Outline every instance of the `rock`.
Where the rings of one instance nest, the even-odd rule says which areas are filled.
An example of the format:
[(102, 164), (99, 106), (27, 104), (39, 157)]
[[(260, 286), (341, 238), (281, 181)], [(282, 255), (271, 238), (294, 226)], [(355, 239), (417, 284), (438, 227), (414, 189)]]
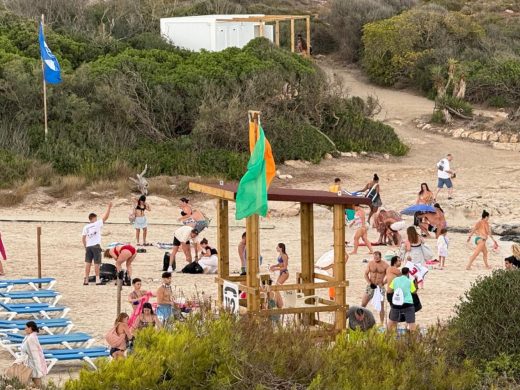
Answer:
[(472, 135), (472, 131), (468, 130), (464, 130), (460, 136), (462, 138), (468, 138), (471, 133)]
[(477, 131), (478, 132), (474, 132), (470, 134), (469, 134), (468, 138), (473, 140), (477, 140), (479, 141), (483, 140), (483, 132)]
[(324, 159), (327, 160), (331, 160), (333, 158), (331, 154), (330, 153), (326, 153), (324, 156)]
[(504, 12), (504, 13), (511, 14), (515, 14), (515, 13), (514, 11), (510, 9), (506, 9)]
[(385, 154), (382, 156), (386, 159), (390, 159), (390, 155), (389, 154)]
[(369, 155), (368, 154), (366, 151), (362, 151), (361, 150), (360, 155), (365, 156)]
[(517, 143), (519, 139), (519, 138), (518, 134), (512, 134), (509, 141), (511, 143)]
[(497, 225), (493, 225), (493, 232), (500, 235), (520, 235), (520, 224), (501, 224)]
[(298, 169), (307, 168), (308, 164), (307, 165), (304, 161), (298, 160), (288, 160), (283, 163), (287, 166)]
[(275, 174), (277, 175), (275, 176), (280, 176), (281, 173), (280, 170), (276, 170)]
[(428, 130), (432, 128), (433, 127), (429, 124), (425, 124), (422, 128), (422, 130)]
[(277, 175), (278, 178), (282, 180), (288, 180), (293, 178), (293, 176), (289, 174), (281, 174)]
[(500, 238), (500, 241), (506, 241), (518, 243), (520, 244), (520, 235), (505, 235)]
[(501, 150), (518, 151), (520, 151), (520, 143), (507, 143), (497, 142), (493, 142), (492, 144), (493, 148)]
[(498, 142), (503, 143), (508, 143), (510, 139), (510, 136), (507, 134), (501, 134), (499, 137)]
[(496, 132), (490, 132), (490, 133), (487, 138), (487, 141), (491, 142), (495, 142), (498, 141), (499, 137), (499, 134)]
[(452, 135), (455, 138), (460, 138), (462, 134), (465, 130), (464, 128), (460, 128), (453, 130)]
[(358, 153), (356, 152), (352, 152), (352, 157), (356, 157), (354, 158), (358, 157)]
[(418, 128), (422, 128), (424, 125), (424, 123), (420, 122), (415, 126)]
[(353, 157), (352, 153), (348, 152), (342, 152), (340, 153), (341, 157)]
[(100, 193), (92, 191), (93, 192), (89, 192), (90, 195), (96, 197), (100, 197), (101, 195)]
[(501, 111), (501, 112), (494, 113), (497, 118), (506, 119), (508, 118), (508, 113), (506, 112)]

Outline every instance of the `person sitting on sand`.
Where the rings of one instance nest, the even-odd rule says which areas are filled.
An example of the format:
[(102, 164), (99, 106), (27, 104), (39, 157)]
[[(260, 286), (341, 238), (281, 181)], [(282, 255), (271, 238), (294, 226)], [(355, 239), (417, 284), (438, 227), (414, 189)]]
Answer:
[(105, 250), (104, 257), (107, 258), (111, 258), (115, 259), (116, 263), (116, 268), (119, 279), (123, 279), (123, 272), (121, 268), (123, 263), (126, 263), (126, 268), (127, 274), (130, 279), (132, 278), (132, 263), (135, 259), (137, 254), (136, 248), (131, 245), (127, 244), (125, 245), (117, 245), (111, 248)]
[(198, 263), (203, 269), (205, 274), (212, 274), (217, 273), (218, 265), (218, 251), (215, 249), (209, 246), (208, 240), (205, 238), (203, 238), (200, 243), (201, 250), (200, 255), (200, 259), (199, 257)]
[(335, 193), (342, 192), (341, 181), (341, 179), (337, 177), (337, 178), (334, 179), (334, 183), (329, 186), (329, 192)]
[(370, 223), (370, 220), (373, 214), (375, 214), (382, 205), (382, 199), (381, 201), (380, 191), (379, 178), (377, 174), (374, 174), (372, 180), (366, 184), (366, 186), (358, 192), (366, 192), (365, 196), (371, 200), (370, 211), (367, 222)]
[(466, 242), (470, 242), (473, 235), (476, 247), (473, 253), (470, 257), (467, 265), (466, 270), (471, 270), (472, 265), (477, 256), (482, 252), (484, 264), (487, 269), (491, 269), (488, 263), (488, 251), (486, 243), (487, 239), (490, 238), (493, 240), (495, 249), (498, 248), (498, 244), (492, 235), (492, 231), (489, 222), (489, 213), (485, 210), (483, 210), (481, 218), (475, 225), (471, 231)]
[(155, 327), (157, 330), (161, 328), (161, 323), (158, 317), (154, 312), (151, 303), (147, 302), (143, 304), (142, 313), (138, 316), (136, 321), (134, 322), (133, 327), (135, 329), (142, 329), (150, 327)]
[(447, 223), (445, 217), (444, 212), (439, 203), (434, 203), (435, 212), (426, 212), (421, 215), (422, 221), (419, 226), (424, 237), (430, 237), (429, 232), (434, 232), (437, 238), (438, 238), (442, 229), (447, 228)]
[(128, 325), (129, 316), (125, 313), (120, 313), (117, 317), (115, 321), (114, 326), (107, 334), (105, 338), (107, 342), (110, 347), (110, 356), (115, 359), (124, 358), (127, 347), (127, 343), (133, 340), (133, 335), (131, 330)]
[(284, 243), (278, 243), (276, 250), (278, 253), (277, 264), (270, 266), (270, 271), (272, 272), (279, 269), (279, 275), (276, 284), (281, 285), (286, 282), (289, 276), (288, 266), (288, 262), (289, 258), (286, 252), (286, 247)]
[(520, 244), (516, 243), (512, 245), (512, 256), (505, 258), (505, 268), (510, 270), (511, 269), (515, 269), (520, 268)]
[(146, 297), (146, 292), (142, 290), (141, 291), (142, 283), (142, 282), (140, 278), (133, 278), (132, 281), (133, 290), (128, 296), (128, 301), (132, 306), (132, 310), (135, 310), (139, 305), (141, 297), (142, 299), (145, 295)]
[[(374, 296), (376, 288), (379, 288), (382, 296), (384, 297), (385, 293), (385, 289), (384, 288), (386, 272), (389, 265), (381, 259), (381, 252), (375, 251), (373, 255), (373, 259), (368, 264), (364, 273), (364, 277), (367, 283), (366, 289), (362, 299), (361, 306), (365, 308)], [(382, 325), (384, 322), (384, 305), (381, 305), (380, 319)]]
[(136, 242), (139, 247), (140, 243), (140, 231), (143, 230), (143, 246), (147, 246), (149, 245), (146, 240), (147, 234), (147, 219), (145, 215), (145, 211), (151, 211), (150, 205), (146, 200), (146, 195), (141, 195), (138, 199), (134, 199), (135, 204), (134, 215), (135, 219), (133, 224), (136, 231)]
[(189, 199), (183, 197), (180, 199), (181, 217), (178, 218), (179, 221), (185, 225), (190, 226), (195, 229), (197, 229), (199, 233), (203, 231), (208, 225), (206, 218), (203, 213), (198, 210), (192, 208), (192, 207), (189, 203)]
[(363, 307), (351, 306), (347, 313), (347, 317), (350, 330), (360, 330), (364, 332), (374, 327), (376, 323), (373, 314), (367, 309)]
[(416, 199), (416, 204), (432, 205), (433, 203), (434, 196), (432, 192), (430, 190), (427, 183), (421, 183), (421, 188), (418, 194), (417, 201)]
[(365, 213), (363, 209), (358, 205), (354, 205), (355, 214), (354, 219), (350, 225), (350, 227), (355, 227), (356, 231), (354, 235), (353, 242), (354, 247), (352, 252), (349, 254), (357, 254), (360, 239), (362, 239), (368, 249), (370, 254), (374, 252), (371, 243), (368, 238), (368, 234), (365, 217)]

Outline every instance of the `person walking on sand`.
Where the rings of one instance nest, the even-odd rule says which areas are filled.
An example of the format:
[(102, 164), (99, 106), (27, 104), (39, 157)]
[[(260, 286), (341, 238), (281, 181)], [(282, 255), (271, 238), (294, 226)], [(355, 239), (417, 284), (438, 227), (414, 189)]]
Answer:
[(377, 174), (374, 174), (372, 180), (366, 184), (366, 186), (358, 192), (364, 192), (366, 197), (371, 200), (370, 211), (368, 218), (368, 223), (370, 223), (370, 219), (374, 213), (376, 213), (382, 205), (382, 199), (381, 201), (380, 191), (379, 178)]
[[(367, 283), (366, 289), (362, 299), (361, 306), (365, 308), (374, 296), (376, 288), (380, 288), (381, 297), (385, 297), (385, 290), (384, 285), (387, 268), (389, 267), (388, 263), (382, 261), (381, 256), (381, 252), (375, 251), (373, 255), (373, 259), (369, 262), (364, 273), (364, 277)], [(384, 322), (384, 305), (381, 304), (380, 319), (382, 325)]]
[(89, 224), (85, 225), (82, 232), (82, 242), (85, 249), (85, 272), (83, 285), (89, 285), (89, 278), (92, 262), (94, 262), (95, 276), (95, 281), (96, 285), (101, 285), (100, 277), (101, 251), (102, 253), (101, 244), (101, 235), (102, 227), (109, 217), (112, 206), (112, 203), (110, 202), (104, 215), (100, 221), (95, 213), (90, 213), (88, 217), (89, 221)]
[(137, 254), (136, 248), (131, 245), (127, 244), (125, 245), (117, 245), (111, 248), (105, 250), (104, 255), (105, 258), (111, 258), (115, 259), (116, 263), (116, 269), (119, 279), (123, 279), (124, 274), (122, 270), (122, 264), (126, 262), (126, 268), (127, 274), (130, 279), (132, 278), (132, 263), (135, 259)]
[(20, 356), (18, 359), (25, 361), (27, 366), (32, 369), (32, 373), (31, 377), (34, 384), (37, 388), (42, 388), (42, 379), (47, 375), (48, 371), (46, 362), (43, 351), (38, 338), (39, 329), (34, 321), (28, 321), (25, 326), (25, 336), (20, 347)]
[(416, 287), (413, 281), (409, 277), (409, 269), (405, 266), (402, 270), (402, 276), (396, 277), (389, 285), (389, 292), (393, 294), (393, 298), (396, 298), (396, 294), (401, 295), (401, 302), (397, 302), (397, 299), (392, 299), (391, 309), (389, 315), (388, 330), (394, 330), (400, 320), (401, 316), (403, 316), (408, 326), (409, 331), (413, 331), (416, 327), (415, 322), (415, 308), (412, 294), (416, 292)]
[(148, 246), (147, 239), (146, 241), (147, 235), (147, 219), (145, 215), (145, 211), (151, 211), (149, 203), (146, 200), (146, 196), (141, 194), (140, 198), (133, 200), (136, 204), (134, 211), (134, 215), (135, 217), (134, 221), (134, 225), (136, 237), (136, 242), (139, 247), (140, 243), (140, 231), (143, 230), (143, 246)]
[(351, 255), (356, 254), (359, 246), (359, 241), (361, 238), (369, 250), (369, 253), (372, 254), (373, 250), (371, 243), (368, 238), (368, 232), (365, 217), (366, 219), (365, 213), (359, 205), (354, 205), (355, 214), (354, 219), (350, 225), (350, 227), (355, 227), (356, 229), (353, 240), (354, 242), (354, 247), (352, 252), (350, 253)]
[(491, 268), (488, 263), (488, 250), (486, 244), (487, 239), (490, 238), (493, 240), (495, 249), (498, 248), (498, 244), (492, 235), (492, 231), (489, 222), (489, 213), (485, 210), (483, 210), (481, 220), (479, 220), (471, 231), (468, 237), (467, 242), (469, 243), (473, 235), (474, 237), (474, 243), (477, 245), (473, 253), (470, 257), (467, 265), (466, 270), (471, 270), (472, 265), (477, 256), (482, 252), (484, 264), (487, 269)]
[(448, 252), (449, 240), (447, 236), (447, 230), (448, 229), (444, 228), (440, 230), (440, 234), (438, 238), (437, 237), (438, 259), (440, 264), (439, 268), (440, 270), (444, 269), (446, 257), (448, 256)]
[(452, 154), (447, 154), (446, 157), (440, 160), (437, 165), (437, 175), (438, 179), (437, 190), (434, 199), (436, 201), (440, 192), (445, 185), (448, 190), (448, 200), (452, 199), (453, 190), (453, 186), (452, 179), (456, 177), (456, 173), (451, 169), (450, 164), (453, 159)]
[(286, 247), (284, 243), (278, 243), (276, 250), (278, 253), (277, 264), (270, 266), (270, 271), (273, 272), (276, 270), (279, 270), (279, 276), (276, 283), (278, 286), (286, 282), (289, 276), (288, 266), (288, 262), (289, 258), (286, 252)]

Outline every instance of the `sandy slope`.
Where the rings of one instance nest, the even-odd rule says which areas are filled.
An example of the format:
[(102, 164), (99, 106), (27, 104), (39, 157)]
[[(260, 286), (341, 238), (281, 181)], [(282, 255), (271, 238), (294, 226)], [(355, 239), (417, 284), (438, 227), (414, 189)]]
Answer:
[[(300, 169), (280, 167), (281, 171), (293, 174), (295, 179), (288, 183), (276, 182), (274, 184), (303, 188), (325, 188), (334, 177), (341, 176), (349, 189), (359, 189), (376, 171), (381, 178), (382, 195), (385, 206), (399, 210), (414, 202), (420, 182), (425, 181), (434, 186), (436, 161), (448, 151), (455, 155), (454, 166), (457, 172), (455, 199), (448, 203), (444, 193), (439, 199), (446, 212), (450, 226), (470, 226), (484, 207), (490, 211), (494, 222), (512, 222), (518, 219), (520, 208), (515, 204), (520, 188), (520, 154), (495, 150), (481, 144), (465, 142), (423, 132), (415, 128), (411, 122), (414, 118), (431, 113), (432, 102), (407, 92), (384, 89), (369, 85), (357, 71), (329, 68), (326, 69), (343, 78), (352, 93), (363, 96), (369, 93), (377, 95), (384, 107), (381, 118), (395, 127), (401, 138), (411, 146), (410, 154), (403, 158), (386, 160), (382, 158), (338, 159), (325, 161), (319, 165)], [(116, 290), (114, 286), (82, 286), (83, 266), (83, 251), (80, 239), (82, 223), (64, 222), (0, 222), (0, 229), (11, 260), (4, 264), (9, 277), (35, 276), (36, 272), (35, 226), (42, 226), (43, 238), (44, 275), (58, 278), (57, 289), (63, 293), (62, 303), (73, 308), (69, 316), (76, 322), (76, 330), (90, 332), (101, 341), (114, 320), (116, 308)], [(480, 262), (471, 273), (463, 270), (470, 250), (463, 235), (451, 234), (451, 244), (447, 271), (431, 270), (421, 295), (424, 309), (418, 315), (418, 322), (424, 325), (449, 318), (454, 305), (476, 277), (487, 274)], [(73, 221), (84, 222), (91, 209), (101, 214), (107, 199), (73, 199), (67, 202), (57, 202), (40, 194), (28, 199), (25, 204), (17, 208), (0, 210), (0, 219), (27, 219)], [(286, 243), (290, 259), (290, 282), (299, 268), (299, 217), (284, 217), (293, 205), (272, 203), (273, 215), (269, 220), (262, 221), (261, 240), (262, 254), (266, 263), (275, 261), (275, 245), (281, 241)], [(174, 201), (150, 196), (152, 210), (149, 214), (151, 242), (170, 241), (178, 213)], [(115, 206), (109, 223), (104, 229), (103, 242), (122, 241), (134, 241), (134, 229), (125, 221), (131, 205), (128, 199), (114, 199)], [(147, 253), (139, 255), (135, 263), (134, 275), (143, 278), (145, 288), (155, 289), (159, 286), (163, 251), (156, 248), (149, 248)], [(361, 261), (368, 256), (363, 248), (358, 256), (352, 256), (347, 266), (347, 273), (350, 284), (347, 294), (349, 304), (359, 304), (364, 289), (363, 272), (366, 265)], [(179, 292), (190, 296), (197, 292), (215, 296), (214, 276), (174, 274), (174, 284)], [(332, 243), (331, 214), (325, 209), (317, 207), (315, 229), (315, 248), (317, 256), (330, 248)], [(232, 270), (239, 270), (238, 257), (235, 249), (243, 229), (241, 221), (230, 232)], [(59, 365), (54, 371), (53, 379), (63, 380), (77, 372), (78, 365)], [(215, 213), (213, 201), (197, 197), (199, 207), (213, 217)], [(504, 248), (502, 254), (493, 254), (491, 260), (493, 267), (502, 267), (501, 257), (508, 251)], [(0, 355), (0, 370), (10, 363), (10, 356), (2, 351)], [(215, 244), (215, 229), (211, 228), (203, 235)]]

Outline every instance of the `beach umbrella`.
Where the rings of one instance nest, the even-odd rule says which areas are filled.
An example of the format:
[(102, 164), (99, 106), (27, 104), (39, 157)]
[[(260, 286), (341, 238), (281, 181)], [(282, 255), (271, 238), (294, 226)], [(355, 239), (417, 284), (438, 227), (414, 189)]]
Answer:
[(436, 210), (433, 206), (422, 204), (417, 204), (412, 206), (411, 206), (401, 211), (401, 214), (408, 215), (413, 215), (418, 212), (435, 212)]

